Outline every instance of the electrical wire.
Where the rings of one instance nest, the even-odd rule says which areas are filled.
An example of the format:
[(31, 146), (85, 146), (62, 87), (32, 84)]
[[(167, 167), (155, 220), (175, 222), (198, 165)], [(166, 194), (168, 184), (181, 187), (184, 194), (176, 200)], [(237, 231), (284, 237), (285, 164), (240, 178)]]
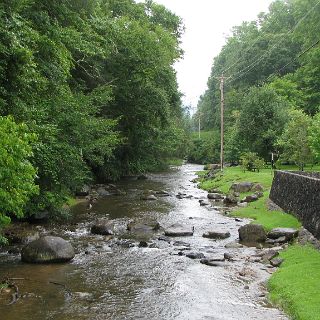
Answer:
[[(230, 77), (232, 80), (228, 80), (230, 81), (225, 84), (229, 84), (239, 79), (245, 75), (250, 71), (251, 71), (253, 67), (263, 59), (268, 53), (273, 51), (282, 41), (282, 39), (281, 39), (266, 52), (257, 59), (243, 69), (239, 71)], [(285, 34), (286, 36), (292, 33), (294, 33), (297, 28), (304, 19), (320, 4), (320, 0), (296, 23), (296, 25)], [(233, 77), (237, 76), (236, 77), (236, 78)]]

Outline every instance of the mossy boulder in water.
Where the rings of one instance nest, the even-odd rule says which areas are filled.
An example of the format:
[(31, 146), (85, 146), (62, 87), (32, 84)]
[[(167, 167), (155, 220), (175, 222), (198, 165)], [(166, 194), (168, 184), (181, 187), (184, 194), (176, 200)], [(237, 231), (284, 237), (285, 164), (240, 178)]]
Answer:
[(74, 258), (75, 254), (72, 245), (67, 241), (59, 237), (49, 236), (45, 236), (30, 243), (23, 248), (21, 253), (21, 257), (22, 261), (32, 263), (45, 263), (66, 262)]

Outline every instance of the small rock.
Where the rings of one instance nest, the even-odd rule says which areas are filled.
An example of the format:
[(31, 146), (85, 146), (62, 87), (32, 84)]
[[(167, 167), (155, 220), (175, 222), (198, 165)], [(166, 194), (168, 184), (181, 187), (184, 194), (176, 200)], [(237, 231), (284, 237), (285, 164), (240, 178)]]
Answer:
[(230, 191), (231, 190), (235, 192), (239, 192), (241, 193), (248, 192), (252, 189), (253, 185), (253, 183), (251, 182), (238, 182), (240, 183), (235, 183), (230, 187)]
[(236, 249), (243, 248), (243, 245), (234, 241), (232, 242), (231, 242), (225, 245), (225, 248), (230, 249)]
[(169, 237), (162, 235), (163, 236), (159, 236), (158, 239), (160, 241), (164, 241), (170, 243), (170, 241), (171, 241)]
[(150, 201), (158, 200), (157, 199), (157, 197), (155, 195), (151, 194), (147, 195), (143, 195), (141, 196), (141, 200)]
[(100, 197), (105, 197), (110, 195), (110, 192), (105, 189), (107, 188), (103, 187), (98, 187), (96, 191)]
[(263, 260), (267, 261), (271, 260), (277, 256), (279, 255), (279, 251), (277, 251), (272, 249), (270, 250), (269, 250), (262, 252), (263, 253), (259, 255), (261, 256)]
[(298, 236), (298, 230), (291, 228), (273, 228), (268, 234), (268, 238), (273, 239), (277, 239), (281, 237), (285, 237), (286, 239), (286, 241), (292, 240), (294, 238)]
[(225, 252), (224, 255), (224, 259), (230, 261), (232, 261), (234, 258), (235, 257), (231, 254), (227, 252)]
[(274, 245), (282, 244), (286, 242), (287, 242), (287, 240), (285, 236), (281, 237), (280, 237), (276, 239), (268, 239), (267, 238), (266, 243)]
[(257, 183), (258, 184), (254, 184), (251, 189), (251, 191), (258, 192), (263, 192), (264, 190), (263, 186), (261, 184)]
[(91, 233), (101, 235), (113, 235), (113, 225), (107, 219), (106, 221), (102, 220), (99, 220), (93, 224), (91, 228)]
[(282, 263), (284, 260), (285, 259), (279, 258), (272, 258), (274, 259), (270, 260), (270, 264), (274, 267), (279, 267)]
[(173, 246), (179, 246), (190, 247), (190, 243), (187, 243), (183, 241), (175, 241), (173, 244)]
[(251, 194), (253, 195), (249, 195), (245, 197), (245, 198), (240, 201), (242, 202), (246, 202), (248, 203), (256, 201), (259, 199), (257, 195), (255, 194)]
[(210, 203), (206, 201), (201, 199), (200, 201), (199, 199), (200, 206), (206, 206), (210, 205)]
[(170, 196), (169, 192), (162, 190), (158, 191), (156, 191), (156, 195), (160, 197), (166, 197)]
[(200, 262), (201, 263), (209, 266), (222, 267), (225, 265), (224, 262), (214, 260), (210, 259), (201, 259)]
[(248, 284), (247, 286), (246, 284), (244, 287), (245, 290), (248, 290), (249, 288)]
[(239, 205), (238, 206), (243, 208), (248, 207), (248, 203), (246, 202), (241, 202), (237, 204)]
[(262, 198), (263, 196), (263, 192), (257, 191), (256, 190), (255, 194), (258, 198)]
[(189, 226), (184, 226), (180, 224), (174, 224), (165, 230), (165, 235), (168, 236), (172, 237), (187, 236), (192, 236), (194, 231), (194, 230), (193, 226), (191, 229)]
[(186, 253), (186, 257), (193, 259), (204, 259), (205, 257), (205, 255), (203, 253), (199, 252), (191, 252), (187, 254)]
[(144, 248), (148, 247), (148, 243), (145, 241), (140, 241), (139, 246), (139, 247), (143, 247)]
[(207, 198), (210, 199), (215, 200), (219, 200), (224, 198), (222, 194), (216, 193), (208, 193)]
[(235, 195), (231, 193), (227, 195), (224, 199), (224, 203), (228, 205), (236, 205), (238, 203), (239, 199), (240, 198)]
[(225, 232), (213, 231), (209, 231), (205, 233), (202, 236), (206, 238), (215, 239), (225, 239), (231, 236), (230, 233), (231, 232)]

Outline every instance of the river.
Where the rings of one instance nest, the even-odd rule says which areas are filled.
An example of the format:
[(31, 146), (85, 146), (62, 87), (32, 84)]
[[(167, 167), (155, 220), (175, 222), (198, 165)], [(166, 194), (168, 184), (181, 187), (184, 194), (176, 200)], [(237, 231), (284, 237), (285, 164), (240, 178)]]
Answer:
[[(108, 196), (94, 204), (90, 214), (86, 212), (84, 203), (80, 203), (73, 209), (77, 217), (74, 221), (58, 226), (47, 227), (47, 232), (70, 240), (76, 249), (76, 256), (72, 262), (64, 264), (37, 265), (22, 263), (18, 254), (9, 255), (5, 252), (0, 253), (0, 271), (1, 277), (17, 278), (16, 282), (22, 296), (15, 304), (7, 305), (8, 301), (0, 300), (0, 319), (6, 320), (29, 319), (35, 320), (52, 319), (61, 320), (86, 319), (95, 320), (110, 319), (114, 320), (135, 319), (155, 320), (184, 319), (230, 320), (255, 319), (288, 319), (283, 313), (267, 303), (266, 293), (263, 285), (273, 270), (260, 263), (253, 262), (251, 258), (259, 249), (253, 248), (225, 248), (226, 244), (238, 239), (238, 228), (247, 223), (221, 214), (211, 208), (199, 205), (199, 199), (206, 198), (206, 193), (190, 181), (195, 178), (195, 172), (202, 169), (202, 166), (187, 164), (181, 167), (173, 168), (169, 172), (148, 175), (149, 180), (131, 180), (121, 181), (116, 185), (127, 193), (120, 196)], [(194, 236), (171, 239), (171, 243), (158, 239), (159, 234), (154, 234), (148, 241), (153, 247), (143, 248), (136, 245), (141, 240), (129, 235), (126, 230), (126, 226), (129, 221), (138, 218), (143, 220), (156, 219), (164, 228), (178, 222), (195, 227)], [(107, 217), (114, 221), (116, 238), (130, 238), (119, 241), (90, 233), (90, 226), (97, 217)], [(221, 266), (215, 267), (207, 266), (185, 256), (188, 251), (201, 252), (208, 257), (222, 256), (226, 252), (234, 256), (234, 262), (226, 262)], [(172, 195), (153, 201), (140, 200), (140, 194), (146, 190), (166, 190)], [(232, 237), (222, 240), (213, 240), (201, 237), (203, 233), (210, 230), (230, 231)], [(181, 192), (193, 197), (178, 199), (175, 195)], [(180, 240), (186, 242), (189, 246), (173, 242)]]

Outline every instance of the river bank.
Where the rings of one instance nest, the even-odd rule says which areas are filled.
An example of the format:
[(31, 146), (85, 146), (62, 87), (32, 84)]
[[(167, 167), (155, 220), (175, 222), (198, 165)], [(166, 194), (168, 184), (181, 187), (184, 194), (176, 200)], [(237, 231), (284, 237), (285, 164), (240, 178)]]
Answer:
[[(73, 208), (77, 218), (63, 225), (39, 226), (40, 235), (57, 235), (69, 240), (75, 249), (76, 255), (72, 263), (62, 264), (34, 265), (20, 262), (19, 253), (8, 254), (4, 249), (0, 255), (0, 273), (10, 278), (15, 278), (22, 296), (15, 304), (8, 306), (5, 299), (1, 300), (0, 311), (2, 316), (9, 320), (18, 318), (29, 319), (174, 319), (273, 319), (288, 319), (282, 312), (272, 307), (267, 299), (266, 281), (276, 269), (261, 258), (268, 252), (267, 248), (245, 247), (238, 243), (238, 228), (248, 223), (247, 219), (237, 219), (219, 213), (216, 209), (219, 204), (208, 199), (210, 206), (201, 206), (200, 201), (207, 201), (207, 193), (191, 182), (202, 167), (194, 165), (184, 165), (169, 172), (149, 175), (147, 180), (120, 181), (116, 187), (126, 192), (122, 195), (111, 195), (98, 200), (88, 213), (85, 203), (80, 203)], [(129, 223), (140, 221), (144, 223), (151, 220), (159, 222), (162, 228), (147, 235), (126, 230)], [(108, 219), (114, 224), (114, 233), (112, 237), (92, 234), (90, 230), (92, 225), (97, 219)], [(181, 237), (164, 236), (165, 231), (178, 222), (189, 230), (193, 230), (193, 235)], [(156, 200), (142, 200), (141, 195), (151, 191), (166, 191), (169, 196), (162, 197), (156, 196)], [(202, 236), (209, 231), (229, 232), (230, 236), (224, 239), (210, 239)], [(201, 262), (201, 258), (216, 262), (210, 266)]]
[[(227, 168), (223, 174), (218, 174), (215, 178), (207, 179), (202, 178), (200, 184), (201, 187), (207, 190), (214, 188), (219, 188), (226, 193), (229, 191), (232, 182), (251, 181), (262, 184), (265, 189), (265, 195), (257, 201), (250, 203), (245, 207), (235, 207), (231, 215), (243, 218), (245, 217), (253, 219), (253, 223), (259, 223), (267, 230), (278, 227), (287, 227), (300, 228), (298, 239), (287, 248), (280, 253), (280, 258), (284, 260), (278, 271), (272, 275), (271, 279), (268, 281), (269, 299), (282, 308), (294, 319), (306, 320), (315, 319), (319, 319), (320, 310), (319, 303), (320, 298), (318, 285), (320, 278), (320, 245), (319, 241), (303, 228), (296, 218), (283, 212), (268, 200), (269, 192), (273, 177), (270, 170), (264, 169), (261, 173), (251, 172), (244, 172), (239, 168)], [(204, 173), (200, 173), (200, 177), (204, 177)]]

